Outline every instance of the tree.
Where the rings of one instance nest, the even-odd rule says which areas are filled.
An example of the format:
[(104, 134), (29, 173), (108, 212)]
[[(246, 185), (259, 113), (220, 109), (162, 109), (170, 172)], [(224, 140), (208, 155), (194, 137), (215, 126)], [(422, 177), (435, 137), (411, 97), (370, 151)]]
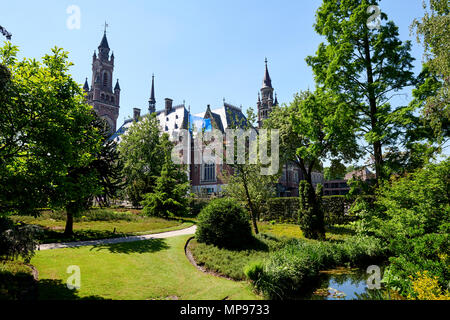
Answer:
[[(410, 54), (411, 44), (407, 42), (403, 43), (399, 38), (398, 29), (391, 20), (377, 29), (369, 29), (367, 24), (371, 14), (368, 10), (370, 5), (378, 5), (379, 0), (352, 0), (346, 1), (324, 0), (316, 15), (315, 31), (326, 38), (326, 42), (319, 45), (316, 55), (307, 58), (307, 62), (313, 69), (316, 82), (321, 87), (333, 92), (354, 111), (359, 122), (359, 133), (363, 135), (370, 148), (365, 149), (373, 155), (376, 174), (378, 182), (385, 177), (384, 170), (383, 147), (395, 145), (402, 136), (401, 128), (396, 125), (398, 118), (402, 117), (403, 107), (394, 107), (391, 103), (393, 96), (403, 89), (414, 84), (412, 69), (412, 64), (414, 60)], [(387, 14), (381, 13), (381, 20), (387, 20)]]
[[(188, 202), (187, 195), (190, 187), (184, 167), (176, 165), (172, 162), (170, 150), (171, 150), (170, 146), (164, 147), (167, 151), (160, 175), (157, 179), (155, 188), (153, 193), (144, 194), (144, 200), (140, 203), (144, 206), (143, 213), (151, 216), (156, 216), (166, 218), (171, 217), (184, 216), (188, 211)], [(169, 143), (167, 140), (165, 143)]]
[(356, 157), (359, 149), (353, 131), (354, 125), (352, 111), (345, 106), (341, 101), (323, 90), (319, 90), (315, 92), (305, 91), (295, 95), (294, 100), (289, 106), (274, 107), (269, 117), (264, 123), (264, 128), (271, 129), (278, 129), (280, 138), (280, 161), (285, 162), (289, 161), (297, 165), (301, 170), (307, 182), (312, 186), (312, 172), (321, 167), (324, 160), (329, 159), (336, 163), (340, 160), (349, 161)]
[[(101, 144), (100, 149), (94, 156), (91, 162), (82, 167), (75, 168), (73, 167), (69, 168), (68, 175), (75, 189), (81, 187), (85, 190), (79, 190), (74, 198), (69, 198), (65, 207), (67, 216), (65, 231), (65, 235), (70, 236), (73, 234), (73, 218), (91, 206), (94, 198), (97, 198), (100, 205), (106, 205), (111, 197), (113, 199), (124, 186), (123, 175), (123, 166), (116, 148), (116, 143), (110, 139), (109, 127), (105, 120), (101, 119), (94, 110), (91, 110), (93, 118), (87, 129), (89, 131), (98, 131), (101, 137)], [(92, 182), (90, 188), (86, 188), (84, 183), (77, 182), (86, 180)]]
[(306, 238), (324, 240), (325, 238), (325, 232), (324, 215), (322, 206), (323, 188), (319, 183), (316, 193), (309, 183), (301, 180), (299, 188), (299, 200), (298, 222), (303, 233)]
[[(227, 184), (224, 188), (224, 193), (233, 198), (246, 204), (250, 214), (255, 235), (259, 233), (257, 222), (264, 207), (266, 200), (275, 196), (275, 185), (279, 178), (279, 174), (269, 175), (265, 175), (261, 174), (263, 167), (257, 155), (258, 162), (250, 163), (250, 154), (258, 155), (259, 150), (255, 150), (256, 144), (251, 144), (249, 140), (247, 144), (245, 154), (245, 163), (239, 163), (239, 161), (233, 161), (233, 164), (228, 164), (232, 171), (230, 172), (224, 171), (223, 175)], [(253, 124), (256, 118), (251, 107), (247, 112), (247, 117), (246, 121), (237, 122), (230, 124), (230, 128), (246, 130), (254, 130)], [(237, 151), (235, 147), (234, 159), (236, 159)]]
[[(433, 94), (426, 97), (425, 105), (423, 109), (423, 114), (433, 128), (437, 136), (441, 139), (449, 136), (450, 100), (449, 89), (450, 85), (450, 3), (446, 0), (429, 0), (428, 10), (421, 19), (415, 19), (411, 26), (411, 30), (416, 32), (418, 42), (423, 44), (425, 51), (425, 58), (427, 67), (439, 84), (438, 90)], [(426, 1), (423, 2), (424, 9), (427, 9)]]
[(160, 135), (159, 124), (155, 114), (151, 114), (142, 118), (139, 122), (134, 123), (123, 136), (123, 140), (118, 147), (119, 152), (124, 165), (124, 172), (127, 184), (126, 191), (129, 198), (132, 202), (134, 206), (138, 206), (143, 199), (143, 194), (153, 193), (156, 183), (157, 178), (160, 174), (165, 158), (166, 152), (163, 146), (168, 146), (162, 142), (169, 139), (167, 134)]
[(110, 131), (107, 122), (99, 117), (95, 113), (94, 127), (99, 129), (102, 137), (102, 148), (96, 158), (91, 165), (91, 168), (97, 172), (97, 173), (102, 190), (101, 194), (96, 195), (96, 199), (100, 206), (109, 206), (109, 199), (115, 198), (125, 185), (125, 178), (123, 172), (123, 163), (117, 149), (117, 143), (113, 140), (110, 139)]
[(42, 63), (35, 60), (24, 60), (18, 63), (16, 57), (18, 48), (8, 43), (0, 49), (0, 63), (7, 67), (10, 75), (1, 91), (0, 128), (0, 211), (4, 213), (19, 212), (23, 214), (39, 215), (38, 209), (47, 206), (54, 208), (69, 208), (68, 219), (76, 203), (99, 190), (98, 180), (95, 174), (79, 175), (95, 158), (101, 148), (101, 137), (98, 131), (91, 125), (94, 120), (92, 109), (86, 102), (81, 86), (74, 81), (68, 72), (71, 63), (67, 61), (68, 53), (58, 48), (54, 48), (51, 54), (44, 56)]
[(269, 118), (263, 125), (268, 128), (276, 128), (280, 130), (280, 155), (285, 155), (284, 159), (296, 163), (300, 168), (308, 185), (307, 194), (304, 198), (313, 215), (320, 212), (320, 198), (316, 197), (312, 180), (312, 172), (323, 160), (330, 159), (334, 163), (341, 161), (348, 162), (358, 156), (358, 146), (353, 132), (355, 124), (353, 120), (353, 113), (338, 96), (318, 88), (315, 92), (306, 91), (296, 94), (290, 106), (276, 107), (272, 112)]
[(326, 181), (335, 180), (339, 180), (344, 178), (346, 173), (347, 173), (347, 169), (345, 165), (344, 165), (339, 161), (335, 159), (334, 158), (331, 162), (331, 166), (324, 169), (324, 178)]

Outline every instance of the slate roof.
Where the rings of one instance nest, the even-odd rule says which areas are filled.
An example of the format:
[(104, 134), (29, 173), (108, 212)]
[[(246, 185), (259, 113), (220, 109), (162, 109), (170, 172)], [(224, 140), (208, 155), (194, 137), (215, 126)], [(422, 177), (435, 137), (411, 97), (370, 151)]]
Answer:
[[(160, 110), (156, 112), (157, 118), (159, 122), (161, 132), (167, 133), (171, 135), (173, 131), (184, 129), (188, 129), (189, 113), (184, 104), (173, 107), (170, 113), (166, 114), (165, 110)], [(213, 110), (209, 109), (213, 121), (213, 127), (223, 132), (228, 128), (234, 127), (233, 123), (241, 123), (246, 124), (246, 118), (241, 109), (226, 103), (221, 107)], [(117, 130), (115, 134), (110, 137), (110, 139), (120, 143), (121, 139), (120, 136), (124, 134), (133, 123), (133, 119), (127, 119), (121, 127)], [(201, 117), (209, 117), (206, 113), (208, 112), (208, 108), (205, 112), (194, 114), (194, 116)]]
[(99, 48), (103, 48), (110, 49), (109, 46), (106, 35), (106, 34), (105, 32), (101, 42), (99, 46)]

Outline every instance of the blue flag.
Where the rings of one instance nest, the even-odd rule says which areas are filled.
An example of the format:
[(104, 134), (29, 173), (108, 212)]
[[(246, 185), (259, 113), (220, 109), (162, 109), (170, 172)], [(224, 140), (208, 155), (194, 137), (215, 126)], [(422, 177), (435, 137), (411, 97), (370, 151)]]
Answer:
[(201, 117), (195, 116), (194, 116), (190, 114), (189, 117), (189, 128), (192, 132), (194, 128), (198, 131), (203, 130), (207, 132), (208, 131), (212, 131), (212, 128), (211, 119), (206, 119)]

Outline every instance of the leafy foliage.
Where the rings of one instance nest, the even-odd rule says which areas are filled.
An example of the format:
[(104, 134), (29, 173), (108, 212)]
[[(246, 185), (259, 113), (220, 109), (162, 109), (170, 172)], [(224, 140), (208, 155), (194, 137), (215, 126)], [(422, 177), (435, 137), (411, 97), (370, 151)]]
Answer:
[[(256, 144), (249, 144), (245, 151), (245, 163), (234, 162), (233, 164), (229, 164), (233, 172), (224, 171), (223, 175), (227, 185), (224, 188), (224, 194), (238, 201), (245, 203), (251, 216), (255, 234), (259, 233), (256, 221), (260, 218), (266, 201), (275, 195), (275, 185), (279, 177), (279, 174), (267, 175), (263, 175), (262, 171), (265, 167), (259, 160), (255, 163), (250, 163), (250, 158), (256, 155), (257, 159), (260, 159), (258, 152), (262, 150), (255, 150)], [(241, 123), (234, 122), (229, 126), (234, 129), (254, 130), (252, 123), (256, 120), (252, 109), (249, 108), (246, 121)], [(261, 141), (262, 137), (258, 137), (256, 141)], [(235, 148), (235, 159), (237, 154), (237, 148)]]
[(324, 239), (325, 237), (324, 215), (322, 205), (322, 186), (318, 185), (317, 194), (314, 193), (314, 189), (305, 181), (301, 181), (299, 188), (299, 200), (298, 222), (305, 237), (311, 239)]
[[(376, 170), (377, 180), (384, 179), (383, 147), (401, 144), (402, 127), (398, 125), (405, 113), (414, 111), (404, 107), (393, 107), (390, 102), (395, 93), (414, 84), (412, 69), (412, 64), (414, 60), (410, 54), (411, 46), (410, 42), (403, 43), (399, 38), (398, 27), (391, 21), (381, 24), (379, 29), (370, 30), (367, 26), (367, 22), (370, 15), (367, 10), (370, 5), (378, 5), (380, 0), (356, 0), (344, 1), (324, 0), (316, 15), (315, 31), (326, 38), (326, 42), (320, 44), (315, 56), (308, 57), (307, 62), (313, 69), (316, 82), (320, 87), (330, 91), (344, 104), (347, 111), (352, 110), (354, 117), (358, 122), (355, 127), (364, 138), (370, 147), (365, 150), (373, 155)], [(384, 13), (380, 13), (382, 21), (386, 21), (388, 16)]]
[(224, 199), (214, 199), (204, 208), (198, 216), (198, 225), (196, 233), (197, 240), (201, 243), (212, 244), (220, 247), (231, 248), (237, 248), (241, 247), (252, 240), (252, 234), (247, 212), (233, 199), (222, 198)]
[(68, 60), (68, 53), (58, 48), (54, 48), (51, 54), (45, 55), (41, 62), (29, 59), (18, 62), (16, 56), (19, 49), (7, 42), (0, 50), (0, 64), (9, 69), (0, 93), (0, 99), (2, 103), (0, 129), (0, 212), (4, 214), (20, 211), (21, 214), (38, 214), (38, 208), (49, 206), (53, 208), (69, 208), (75, 213), (87, 197), (101, 191), (96, 173), (85, 169), (95, 160), (102, 146), (102, 140), (99, 131), (91, 125), (94, 120), (93, 108), (86, 103), (82, 87), (74, 81), (68, 71), (71, 64)]
[(133, 205), (137, 207), (143, 199), (144, 194), (153, 193), (156, 183), (157, 177), (159, 177), (165, 160), (165, 156), (168, 151), (163, 148), (169, 147), (167, 134), (160, 135), (159, 124), (155, 114), (143, 117), (140, 121), (133, 124), (123, 136), (123, 140), (118, 147), (119, 153), (124, 165), (124, 174), (126, 178), (127, 185), (126, 192)]
[(188, 213), (188, 203), (187, 194), (190, 187), (186, 173), (183, 168), (174, 164), (170, 157), (170, 152), (165, 157), (165, 159), (160, 176), (156, 179), (156, 185), (153, 193), (146, 194), (142, 202), (144, 214), (151, 216), (163, 217), (166, 218), (170, 217), (183, 216)]
[(450, 5), (448, 0), (429, 0), (427, 6), (424, 0), (424, 8), (428, 9), (421, 19), (415, 19), (410, 28), (416, 32), (418, 42), (424, 45), (426, 63), (430, 70), (433, 76), (437, 78), (439, 85), (438, 90), (433, 94), (426, 97), (423, 114), (440, 139), (448, 138), (449, 134), (450, 104), (450, 97), (449, 93), (450, 83), (450, 52), (449, 48), (450, 42)]
[(382, 186), (378, 192), (377, 199), (373, 205), (368, 205), (366, 201), (361, 201), (354, 209), (361, 218), (355, 224), (356, 229), (360, 234), (371, 235), (380, 239), (389, 250), (392, 256), (390, 268), (393, 275), (392, 278), (397, 278), (397, 286), (401, 291), (405, 295), (411, 292), (411, 282), (408, 277), (420, 271), (427, 270), (431, 276), (437, 276), (442, 287), (446, 287), (450, 278), (449, 260), (448, 255), (450, 244), (450, 200), (449, 196), (450, 172), (450, 160), (448, 159), (438, 164), (429, 164), (422, 169), (401, 178), (393, 178)]
[(37, 238), (39, 231), (38, 227), (30, 225), (22, 225), (19, 223), (15, 224), (10, 220), (6, 218), (0, 218), (0, 257), (3, 259), (8, 259), (13, 260), (21, 257), (28, 263), (31, 259), (38, 244)]
[[(379, 262), (383, 258), (384, 251), (380, 245), (380, 241), (376, 239), (367, 237), (351, 237), (343, 243), (338, 243), (297, 240), (292, 240), (281, 249), (271, 254), (270, 257), (263, 262), (262, 272), (254, 273), (252, 281), (256, 289), (261, 292), (269, 299), (289, 299), (294, 297), (299, 290), (313, 278), (317, 277), (320, 270), (329, 269), (347, 263), (357, 266), (369, 263)], [(260, 276), (255, 280), (256, 275)]]

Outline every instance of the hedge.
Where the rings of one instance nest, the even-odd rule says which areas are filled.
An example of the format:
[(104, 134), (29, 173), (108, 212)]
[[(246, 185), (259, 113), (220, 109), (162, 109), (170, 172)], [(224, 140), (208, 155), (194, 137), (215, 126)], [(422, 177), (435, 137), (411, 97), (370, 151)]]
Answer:
[[(297, 223), (297, 217), (299, 206), (299, 197), (282, 197), (268, 199), (265, 210), (261, 214), (260, 219), (264, 221), (275, 221), (279, 223)], [(325, 223), (328, 225), (340, 224), (344, 224), (355, 220), (355, 217), (349, 214), (348, 210), (355, 200), (342, 195), (337, 195), (335, 196), (324, 196), (322, 205), (324, 210)], [(189, 202), (191, 216), (197, 216), (202, 209), (212, 200), (210, 199), (205, 199), (191, 198)]]
[[(273, 198), (268, 200), (266, 204), (266, 209), (260, 218), (265, 221), (275, 221), (281, 223), (296, 223), (299, 206), (299, 201), (298, 197), (285, 197), (283, 198)], [(325, 223), (329, 225), (338, 224), (344, 224), (354, 220), (354, 217), (348, 214), (348, 210), (353, 203), (355, 199), (349, 199), (345, 196), (323, 196), (323, 204)]]

